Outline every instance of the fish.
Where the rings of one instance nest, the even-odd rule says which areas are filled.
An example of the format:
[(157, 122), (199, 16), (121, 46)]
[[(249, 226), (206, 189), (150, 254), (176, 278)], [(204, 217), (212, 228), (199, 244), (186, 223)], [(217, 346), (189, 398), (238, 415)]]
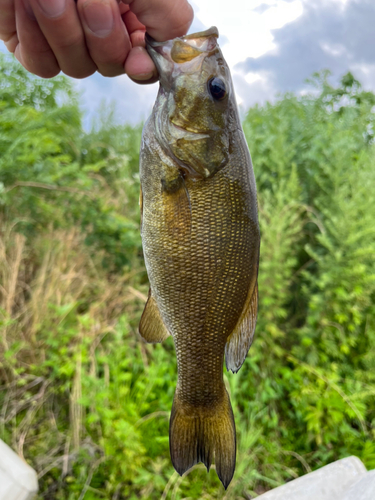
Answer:
[(256, 186), (250, 154), (240, 121), (231, 75), (218, 44), (218, 29), (214, 27), (207, 30), (159, 43), (146, 34), (146, 48), (156, 66), (159, 76), (159, 90), (152, 112), (143, 129), (140, 154), (141, 208), (141, 234), (145, 264), (150, 284), (149, 294), (139, 325), (139, 333), (146, 342), (157, 343), (172, 335), (176, 351), (178, 378), (170, 418), (169, 438), (171, 461), (180, 476), (198, 462), (203, 462), (208, 471), (214, 461), (217, 475), (226, 489), (233, 477), (236, 459), (236, 430), (230, 399), (224, 383), (223, 364), (225, 359), (227, 370), (236, 373), (244, 362), (253, 339), (258, 309), (258, 272), (260, 237), (258, 218)]

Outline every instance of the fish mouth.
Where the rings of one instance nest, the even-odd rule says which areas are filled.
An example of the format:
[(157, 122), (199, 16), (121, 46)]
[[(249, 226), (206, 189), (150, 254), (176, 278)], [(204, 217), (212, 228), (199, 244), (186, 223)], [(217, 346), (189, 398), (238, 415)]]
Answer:
[(155, 49), (159, 47), (164, 47), (178, 40), (188, 43), (191, 46), (199, 49), (206, 52), (213, 49), (215, 44), (209, 42), (211, 38), (218, 38), (219, 34), (218, 30), (214, 25), (212, 27), (204, 31), (186, 35), (181, 37), (178, 37), (174, 39), (161, 42), (157, 41), (153, 38), (146, 32), (145, 36), (146, 46), (149, 46)]
[(145, 36), (146, 49), (156, 66), (161, 80), (164, 75), (171, 74), (176, 65), (180, 65), (181, 69), (188, 70), (189, 65), (183, 64), (197, 59), (200, 56), (206, 56), (217, 48), (217, 39), (219, 35), (218, 31), (216, 27), (212, 27), (207, 30), (187, 35), (163, 42), (159, 42), (153, 39), (147, 32)]

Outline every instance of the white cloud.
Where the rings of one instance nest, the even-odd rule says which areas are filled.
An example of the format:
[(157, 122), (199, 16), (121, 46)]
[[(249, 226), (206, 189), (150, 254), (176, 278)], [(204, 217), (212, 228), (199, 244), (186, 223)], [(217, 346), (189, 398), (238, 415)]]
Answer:
[[(207, 0), (198, 4), (193, 3), (196, 16), (206, 27), (213, 25), (217, 26), (221, 35), (225, 36), (228, 40), (224, 55), (231, 68), (248, 57), (258, 57), (275, 48), (271, 30), (280, 28), (299, 17), (302, 13), (302, 0), (289, 1), (281, 0), (230, 0), (230, 9), (227, 2)], [(262, 12), (255, 9), (263, 5), (269, 7)]]
[(260, 74), (252, 72), (250, 72), (246, 74), (245, 79), (247, 83), (251, 84), (259, 80), (262, 80), (262, 78)]
[(252, 105), (255, 93), (260, 97), (258, 81), (251, 83), (255, 73), (264, 76), (263, 87), (268, 89), (267, 99), (273, 99), (277, 92), (303, 92), (306, 88), (305, 80), (315, 72), (327, 69), (331, 70), (333, 83), (337, 83), (346, 72), (351, 71), (367, 89), (375, 90), (375, 54), (371, 43), (375, 18), (375, 5), (374, 0), (303, 0), (303, 13), (294, 21), (272, 32), (277, 50), (267, 52), (259, 57), (249, 57), (235, 67), (234, 74), (251, 75), (247, 80), (247, 88), (244, 86), (238, 90), (245, 105)]
[[(321, 43), (320, 46), (323, 50), (323, 51), (332, 56), (336, 57), (344, 54), (346, 51), (345, 47), (341, 44), (337, 44)], [(336, 1), (340, 1), (342, 0), (338, 0)]]

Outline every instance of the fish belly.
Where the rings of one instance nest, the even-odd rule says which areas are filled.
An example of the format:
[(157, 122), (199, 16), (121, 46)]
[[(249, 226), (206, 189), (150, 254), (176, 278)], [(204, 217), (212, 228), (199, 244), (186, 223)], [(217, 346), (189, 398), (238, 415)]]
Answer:
[(142, 173), (143, 209), (142, 234), (145, 260), (152, 291), (164, 322), (174, 339), (177, 357), (179, 378), (178, 389), (182, 399), (188, 404), (199, 405), (210, 405), (223, 396), (223, 362), (225, 343), (238, 322), (250, 288), (255, 286), (257, 270), (257, 256), (259, 242), (255, 203), (246, 166), (229, 164), (212, 178), (200, 180), (185, 179), (177, 189), (172, 192), (165, 191), (162, 179), (166, 169), (165, 164), (155, 164), (155, 154), (151, 170)]

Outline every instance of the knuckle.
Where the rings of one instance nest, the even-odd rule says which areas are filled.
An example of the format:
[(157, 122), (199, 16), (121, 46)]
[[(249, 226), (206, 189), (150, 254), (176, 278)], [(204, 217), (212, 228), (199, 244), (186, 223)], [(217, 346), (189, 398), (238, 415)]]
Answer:
[(66, 75), (72, 78), (79, 79), (83, 79), (88, 77), (95, 73), (96, 69), (96, 68), (91, 67), (89, 68), (81, 68), (67, 69), (63, 71)]
[(98, 71), (102, 76), (107, 77), (113, 77), (121, 75), (125, 73), (125, 71), (123, 67), (119, 66), (107, 66), (105, 67), (99, 67)]
[(123, 55), (124, 54), (121, 54), (115, 58), (110, 58), (109, 61), (110, 66), (117, 69), (118, 70), (123, 70), (124, 66), (125, 59)]
[(61, 50), (78, 48), (85, 47), (85, 41), (82, 33), (77, 34), (68, 36), (65, 38), (58, 39), (53, 42), (53, 45), (56, 50)]
[(118, 76), (125, 73), (124, 64), (124, 56), (113, 57), (103, 58), (103, 56), (100, 60), (93, 58), (97, 65), (99, 73), (103, 76), (110, 77)]
[(17, 43), (7, 42), (5, 42), (5, 46), (8, 51), (9, 52), (14, 54), (15, 51), (17, 46)]
[(28, 52), (24, 50), (21, 50), (18, 58), (19, 60), (26, 70), (40, 77), (45, 79), (49, 79), (57, 76), (60, 72), (60, 68), (51, 53), (46, 51), (37, 53), (37, 54)]
[(14, 53), (15, 49), (19, 42), (18, 38), (16, 33), (8, 34), (0, 33), (0, 40), (2, 40), (3, 41), (5, 46), (9, 52)]
[(36, 75), (42, 78), (46, 79), (50, 79), (56, 76), (60, 73), (60, 69), (58, 68), (44, 68), (37, 71), (35, 73)]

